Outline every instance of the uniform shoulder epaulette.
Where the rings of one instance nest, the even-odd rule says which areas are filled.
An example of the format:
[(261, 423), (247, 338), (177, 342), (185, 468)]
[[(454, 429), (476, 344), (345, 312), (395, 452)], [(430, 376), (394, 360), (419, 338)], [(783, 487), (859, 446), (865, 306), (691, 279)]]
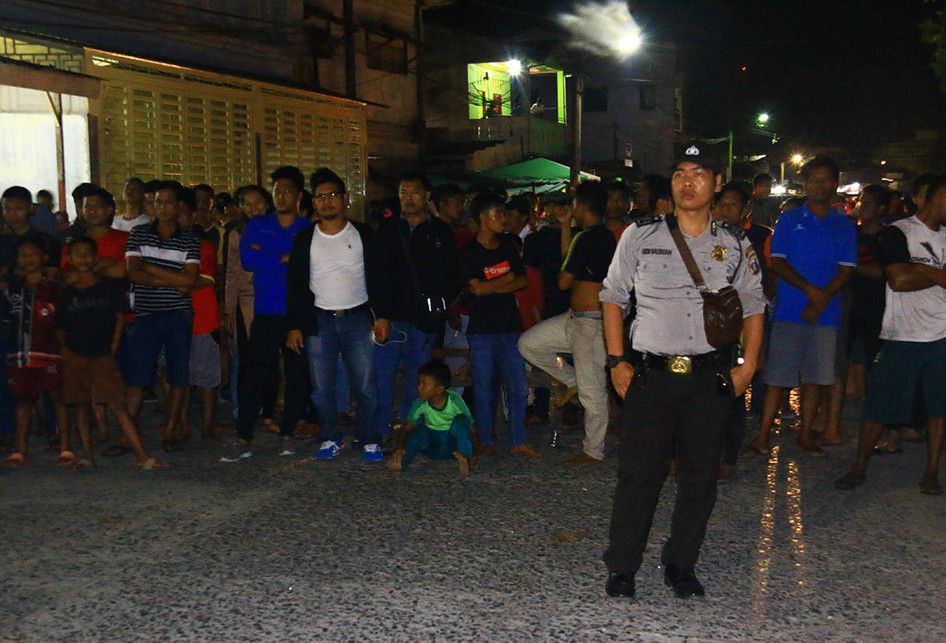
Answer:
[(744, 239), (746, 236), (746, 232), (743, 227), (739, 225), (735, 225), (727, 222), (718, 221), (717, 225), (736, 237), (738, 239)]
[(632, 223), (636, 224), (639, 227), (641, 227), (654, 224), (655, 223), (661, 222), (665, 219), (663, 215), (653, 215), (655, 216), (643, 217), (635, 219)]

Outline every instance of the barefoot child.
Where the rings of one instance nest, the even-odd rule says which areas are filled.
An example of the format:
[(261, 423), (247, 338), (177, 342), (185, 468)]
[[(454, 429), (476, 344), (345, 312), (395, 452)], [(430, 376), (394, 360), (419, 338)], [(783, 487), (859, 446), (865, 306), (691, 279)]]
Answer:
[(454, 392), (447, 390), (451, 383), (451, 371), (443, 362), (436, 360), (427, 363), (419, 369), (418, 384), (418, 398), (410, 410), (407, 423), (401, 425), (398, 437), (398, 447), (388, 461), (388, 467), (394, 471), (404, 470), (419, 452), (432, 459), (456, 459), (461, 477), (466, 478), (470, 471), (470, 460), (472, 456), (472, 415), (462, 398)]
[[(8, 323), (11, 335), (10, 350), (7, 356), (7, 378), (16, 402), (16, 451), (7, 458), (7, 464), (14, 467), (21, 466), (28, 461), (28, 435), (33, 408), (41, 393), (48, 395), (53, 402), (59, 428), (60, 453), (57, 464), (70, 465), (75, 463), (75, 456), (70, 449), (68, 417), (60, 399), (61, 369), (60, 343), (55, 331), (57, 306), (62, 286), (44, 276), (44, 266), (47, 261), (47, 251), (42, 237), (25, 236), (16, 243), (15, 274), (11, 276), (4, 294), (5, 321)], [(81, 436), (84, 453), (83, 464), (91, 464), (91, 440), (87, 433)]]
[(127, 407), (125, 388), (115, 357), (121, 341), (127, 304), (126, 288), (120, 281), (96, 274), (97, 242), (89, 237), (72, 240), (67, 250), (73, 273), (70, 283), (64, 290), (58, 307), (57, 322), (59, 337), (62, 343), (63, 371), (63, 399), (66, 404), (75, 408), (76, 421), (84, 447), (89, 434), (89, 411), (92, 403), (104, 404), (111, 410), (120, 425), (124, 439), (134, 453), (136, 466), (148, 470), (165, 467), (145, 451)]

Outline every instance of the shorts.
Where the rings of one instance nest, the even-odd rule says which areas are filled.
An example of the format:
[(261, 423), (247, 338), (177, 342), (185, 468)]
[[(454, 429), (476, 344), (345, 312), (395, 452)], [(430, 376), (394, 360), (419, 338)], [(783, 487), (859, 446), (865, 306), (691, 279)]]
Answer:
[(772, 326), (769, 345), (769, 350), (763, 376), (763, 380), (766, 385), (789, 388), (804, 384), (831, 385), (836, 379), (837, 329), (827, 326), (776, 321)]
[(884, 341), (869, 374), (864, 409), (864, 419), (886, 424), (908, 424), (913, 416), (915, 394), (918, 383), (922, 392), (927, 418), (946, 418), (946, 338), (931, 342)]
[(111, 400), (125, 400), (125, 386), (115, 358), (111, 354), (95, 357), (81, 356), (64, 348), (63, 355), (63, 402), (68, 405), (91, 403), (104, 404)]
[(127, 328), (128, 340), (127, 371), (125, 376), (127, 386), (146, 388), (152, 387), (160, 353), (164, 350), (168, 384), (175, 387), (184, 388), (190, 385), (190, 353), (193, 313), (189, 311), (173, 311), (136, 316), (136, 322)]
[(7, 379), (11, 392), (18, 401), (29, 401), (38, 399), (41, 393), (48, 393), (58, 391), (62, 385), (62, 365), (58, 362), (40, 367), (7, 367)]
[(217, 388), (221, 382), (221, 358), (219, 345), (210, 333), (192, 336), (190, 355), (190, 383), (200, 388)]

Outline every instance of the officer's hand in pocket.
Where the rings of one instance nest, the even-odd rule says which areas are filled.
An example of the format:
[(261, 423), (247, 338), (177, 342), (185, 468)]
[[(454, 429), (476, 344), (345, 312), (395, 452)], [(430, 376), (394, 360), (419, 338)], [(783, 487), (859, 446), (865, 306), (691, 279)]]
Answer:
[(610, 370), (611, 382), (619, 396), (624, 399), (634, 377), (634, 368), (627, 362), (625, 361), (618, 364)]
[(747, 364), (741, 364), (731, 369), (730, 374), (733, 385), (733, 390), (732, 392), (735, 397), (739, 397), (746, 391), (750, 384), (754, 375), (755, 369)]

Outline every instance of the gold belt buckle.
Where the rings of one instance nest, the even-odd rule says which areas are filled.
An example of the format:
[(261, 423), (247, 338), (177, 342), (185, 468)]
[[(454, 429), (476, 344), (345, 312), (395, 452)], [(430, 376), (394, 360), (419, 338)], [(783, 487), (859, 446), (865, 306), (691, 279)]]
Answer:
[(671, 373), (679, 375), (689, 375), (692, 371), (692, 361), (690, 357), (686, 356), (672, 356), (668, 358), (668, 369)]

